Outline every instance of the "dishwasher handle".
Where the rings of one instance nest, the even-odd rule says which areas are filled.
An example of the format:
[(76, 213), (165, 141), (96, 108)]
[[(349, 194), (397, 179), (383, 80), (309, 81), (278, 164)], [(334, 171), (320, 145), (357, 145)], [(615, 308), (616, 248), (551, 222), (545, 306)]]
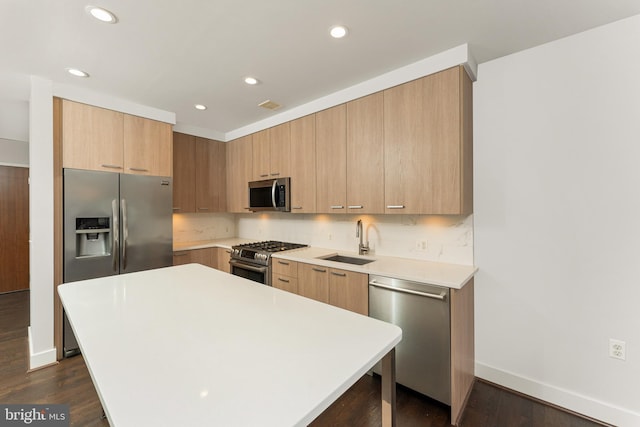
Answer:
[(446, 298), (447, 293), (444, 291), (440, 294), (436, 294), (423, 292), (407, 289), (395, 287), (384, 284), (379, 283), (373, 280), (368, 283), (372, 286), (388, 290), (395, 291), (402, 293), (405, 293), (439, 300), (443, 302)]

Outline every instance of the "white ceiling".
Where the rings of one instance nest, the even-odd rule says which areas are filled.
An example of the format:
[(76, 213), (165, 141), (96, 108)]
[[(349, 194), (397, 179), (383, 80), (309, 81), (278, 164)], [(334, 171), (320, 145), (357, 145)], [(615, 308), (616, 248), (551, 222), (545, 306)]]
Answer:
[[(24, 85), (28, 78), (2, 77), (37, 75), (56, 82), (74, 85), (175, 113), (178, 123), (225, 133), (462, 44), (468, 43), (473, 56), (480, 63), (640, 13), (640, 0), (258, 0), (85, 0), (1, 0), (0, 7), (0, 97), (17, 98), (16, 84)], [(120, 21), (114, 25), (101, 23), (90, 18), (84, 9), (87, 4), (102, 6), (114, 12)], [(341, 41), (330, 38), (327, 31), (333, 24), (345, 24), (350, 30), (349, 36)], [(87, 79), (73, 78), (64, 71), (66, 67), (82, 68), (92, 75)], [(274, 113), (256, 105), (268, 98), (284, 106)], [(243, 76), (254, 75), (262, 82), (253, 88), (243, 83)], [(193, 109), (194, 103), (202, 103), (210, 107), (203, 112)]]

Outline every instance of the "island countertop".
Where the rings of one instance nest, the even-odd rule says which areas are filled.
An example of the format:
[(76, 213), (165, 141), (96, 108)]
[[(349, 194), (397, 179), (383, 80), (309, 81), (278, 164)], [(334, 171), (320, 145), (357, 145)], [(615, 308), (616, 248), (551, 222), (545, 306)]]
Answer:
[(401, 340), (401, 330), (396, 326), (269, 287), (196, 264), (183, 265), (59, 285), (58, 290), (111, 426), (116, 427), (150, 425), (249, 425), (272, 426), (307, 425), (393, 348)]

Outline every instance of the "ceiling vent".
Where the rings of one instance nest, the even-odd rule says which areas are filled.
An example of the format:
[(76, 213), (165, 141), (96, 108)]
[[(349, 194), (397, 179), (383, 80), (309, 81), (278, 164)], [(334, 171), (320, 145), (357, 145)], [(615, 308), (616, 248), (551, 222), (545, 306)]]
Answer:
[(257, 105), (260, 107), (271, 110), (274, 110), (282, 106), (270, 100), (267, 100)]

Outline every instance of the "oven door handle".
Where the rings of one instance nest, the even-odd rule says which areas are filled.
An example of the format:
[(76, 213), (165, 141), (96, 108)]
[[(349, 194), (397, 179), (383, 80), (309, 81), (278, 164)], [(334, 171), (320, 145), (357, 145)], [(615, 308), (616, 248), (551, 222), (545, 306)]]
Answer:
[(262, 273), (266, 272), (269, 268), (265, 266), (260, 267), (256, 267), (233, 259), (228, 262), (232, 265), (230, 266), (235, 266), (241, 268), (252, 271)]

